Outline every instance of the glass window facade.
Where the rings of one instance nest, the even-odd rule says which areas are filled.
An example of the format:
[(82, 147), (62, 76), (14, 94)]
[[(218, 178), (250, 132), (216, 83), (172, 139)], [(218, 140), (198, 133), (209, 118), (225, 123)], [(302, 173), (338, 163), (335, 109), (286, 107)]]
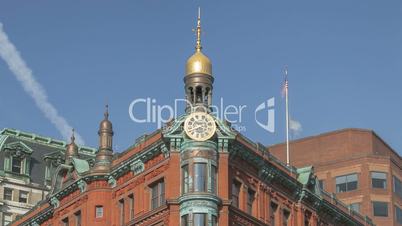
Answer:
[(3, 213), (3, 225), (5, 226), (9, 225), (12, 221), (12, 214), (8, 213)]
[(194, 163), (194, 191), (197, 192), (206, 192), (207, 190), (207, 164), (205, 163)]
[(383, 217), (388, 217), (388, 203), (386, 202), (378, 202), (374, 201), (373, 203), (372, 201), (373, 209), (373, 214), (374, 216)]
[(357, 174), (348, 174), (350, 175), (345, 175), (336, 177), (336, 191), (337, 193), (344, 192), (352, 191), (357, 189), (358, 187), (358, 178)]
[(382, 172), (371, 172), (371, 174), (372, 188), (385, 189), (386, 189), (387, 179), (387, 174)]

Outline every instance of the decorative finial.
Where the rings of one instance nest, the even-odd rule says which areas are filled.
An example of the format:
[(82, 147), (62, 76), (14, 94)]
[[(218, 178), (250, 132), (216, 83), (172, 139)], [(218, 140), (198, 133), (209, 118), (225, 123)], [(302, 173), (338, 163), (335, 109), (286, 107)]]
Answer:
[(287, 81), (288, 73), (288, 65), (285, 65), (284, 68), (284, 72), (285, 78)]
[(109, 115), (109, 109), (108, 111), (109, 107), (107, 103), (105, 106), (105, 111), (104, 115), (105, 119), (108, 119)]
[(74, 143), (75, 141), (75, 130), (76, 129), (72, 128), (72, 134), (71, 139), (71, 143)]
[(196, 44), (196, 49), (197, 51), (201, 51), (202, 48), (201, 43), (201, 31), (202, 33), (201, 26), (201, 10), (199, 6), (198, 11), (198, 15), (197, 24), (196, 33), (197, 37)]

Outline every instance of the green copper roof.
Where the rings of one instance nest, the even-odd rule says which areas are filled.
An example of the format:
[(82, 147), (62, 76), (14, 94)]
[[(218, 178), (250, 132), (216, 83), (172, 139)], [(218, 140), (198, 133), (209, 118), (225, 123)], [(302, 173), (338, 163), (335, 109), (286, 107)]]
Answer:
[(73, 158), (73, 162), (72, 160), (75, 170), (80, 174), (84, 173), (88, 171), (89, 171), (90, 167), (89, 168), (89, 163), (85, 160), (80, 159), (76, 158)]
[(313, 173), (313, 166), (306, 166), (308, 167), (298, 168), (297, 170), (298, 176), (297, 180), (302, 184), (304, 185), (308, 185), (310, 178)]
[[(4, 139), (8, 136), (13, 136), (18, 138), (27, 140), (45, 145), (52, 147), (64, 149), (67, 145), (68, 144), (64, 141), (59, 140), (48, 137), (41, 136), (33, 133), (24, 132), (22, 131), (9, 128), (4, 128), (4, 129), (0, 131), (0, 148)], [(80, 153), (81, 152), (85, 152), (90, 155), (93, 154), (94, 156), (97, 150), (97, 149), (85, 146), (78, 145)]]

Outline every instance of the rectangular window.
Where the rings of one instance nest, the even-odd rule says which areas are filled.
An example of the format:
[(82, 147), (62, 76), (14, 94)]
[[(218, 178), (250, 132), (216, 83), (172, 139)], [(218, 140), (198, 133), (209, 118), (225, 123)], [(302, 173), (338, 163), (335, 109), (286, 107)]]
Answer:
[(255, 198), (255, 192), (253, 190), (249, 189), (247, 195), (248, 193), (247, 202), (247, 212), (248, 214), (252, 214), (254, 200)]
[(4, 200), (12, 201), (13, 200), (12, 195), (13, 197), (13, 190), (10, 188), (4, 188), (4, 192), (3, 197)]
[(217, 170), (216, 166), (212, 165), (211, 168), (211, 187), (212, 193), (216, 193), (217, 191)]
[(324, 180), (319, 180), (319, 188), (322, 190), (324, 190)]
[(163, 180), (153, 184), (151, 187), (151, 208), (154, 209), (159, 207), (165, 204), (165, 185)]
[(187, 214), (185, 216), (184, 214), (181, 218), (181, 226), (189, 226), (189, 218)]
[(95, 212), (96, 218), (102, 218), (104, 213), (103, 208), (103, 206), (96, 206), (95, 208), (96, 214)]
[(75, 215), (75, 226), (81, 226), (82, 224), (82, 220), (81, 211), (77, 211), (74, 215)]
[(393, 176), (394, 185), (393, 188), (394, 193), (402, 199), (402, 182), (395, 176)]
[(6, 226), (10, 224), (13, 220), (12, 218), (12, 214), (10, 213), (3, 213), (3, 225)]
[(65, 226), (69, 226), (69, 221), (68, 217), (64, 218), (62, 221), (62, 225)]
[(387, 174), (382, 172), (371, 172), (372, 188), (385, 189), (386, 189), (387, 179)]
[(22, 203), (28, 203), (28, 192), (24, 191), (20, 191), (19, 194), (19, 202)]
[(276, 213), (278, 209), (278, 205), (276, 203), (272, 202), (270, 204), (270, 212), (269, 210), (271, 225), (275, 225), (275, 219)]
[(189, 169), (188, 165), (184, 165), (182, 168), (182, 191), (184, 195), (186, 193), (189, 192)]
[(290, 211), (289, 211), (285, 209), (284, 208), (282, 215), (283, 213), (283, 226), (288, 226), (290, 214)]
[(402, 209), (397, 206), (395, 206), (395, 209), (396, 221), (398, 224), (402, 224)]
[(349, 205), (349, 208), (354, 211), (358, 213), (360, 213), (360, 203), (353, 203)]
[(128, 196), (129, 202), (129, 210), (130, 220), (134, 219), (134, 194), (132, 194)]
[(372, 201), (373, 209), (373, 214), (374, 216), (383, 217), (388, 217), (388, 203), (386, 202), (378, 202), (374, 201), (373, 203)]
[(15, 173), (21, 174), (21, 168), (22, 162), (20, 158), (13, 157), (12, 160), (12, 172)]
[(193, 226), (207, 226), (207, 214), (200, 213), (197, 213), (193, 214)]
[(340, 176), (336, 177), (336, 191), (337, 193), (344, 192), (352, 191), (357, 189), (358, 185), (358, 178), (357, 174), (352, 174), (348, 175)]
[(119, 206), (119, 225), (123, 226), (124, 225), (125, 213), (124, 203), (124, 199), (120, 199), (118, 204)]
[(232, 202), (233, 206), (238, 207), (239, 207), (239, 200), (240, 190), (241, 184), (239, 182), (235, 181), (233, 181), (232, 186)]
[(207, 170), (207, 164), (205, 163), (194, 163), (194, 191), (197, 192), (204, 192), (206, 191), (207, 183), (207, 176), (206, 178)]

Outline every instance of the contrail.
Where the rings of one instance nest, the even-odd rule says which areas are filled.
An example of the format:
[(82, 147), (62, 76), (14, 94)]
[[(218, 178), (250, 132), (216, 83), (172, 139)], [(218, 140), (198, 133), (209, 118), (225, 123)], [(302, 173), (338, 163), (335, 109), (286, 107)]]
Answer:
[[(68, 140), (72, 132), (72, 128), (64, 118), (60, 116), (57, 110), (49, 101), (45, 90), (36, 80), (32, 73), (32, 71), (27, 65), (14, 45), (9, 41), (7, 34), (3, 30), (3, 26), (0, 22), (0, 55), (2, 59), (6, 62), (9, 68), (13, 73), (24, 89), (33, 99), (36, 105), (57, 129), (60, 132), (64, 139)], [(77, 143), (84, 144), (84, 141), (80, 135), (76, 133), (75, 135)]]

